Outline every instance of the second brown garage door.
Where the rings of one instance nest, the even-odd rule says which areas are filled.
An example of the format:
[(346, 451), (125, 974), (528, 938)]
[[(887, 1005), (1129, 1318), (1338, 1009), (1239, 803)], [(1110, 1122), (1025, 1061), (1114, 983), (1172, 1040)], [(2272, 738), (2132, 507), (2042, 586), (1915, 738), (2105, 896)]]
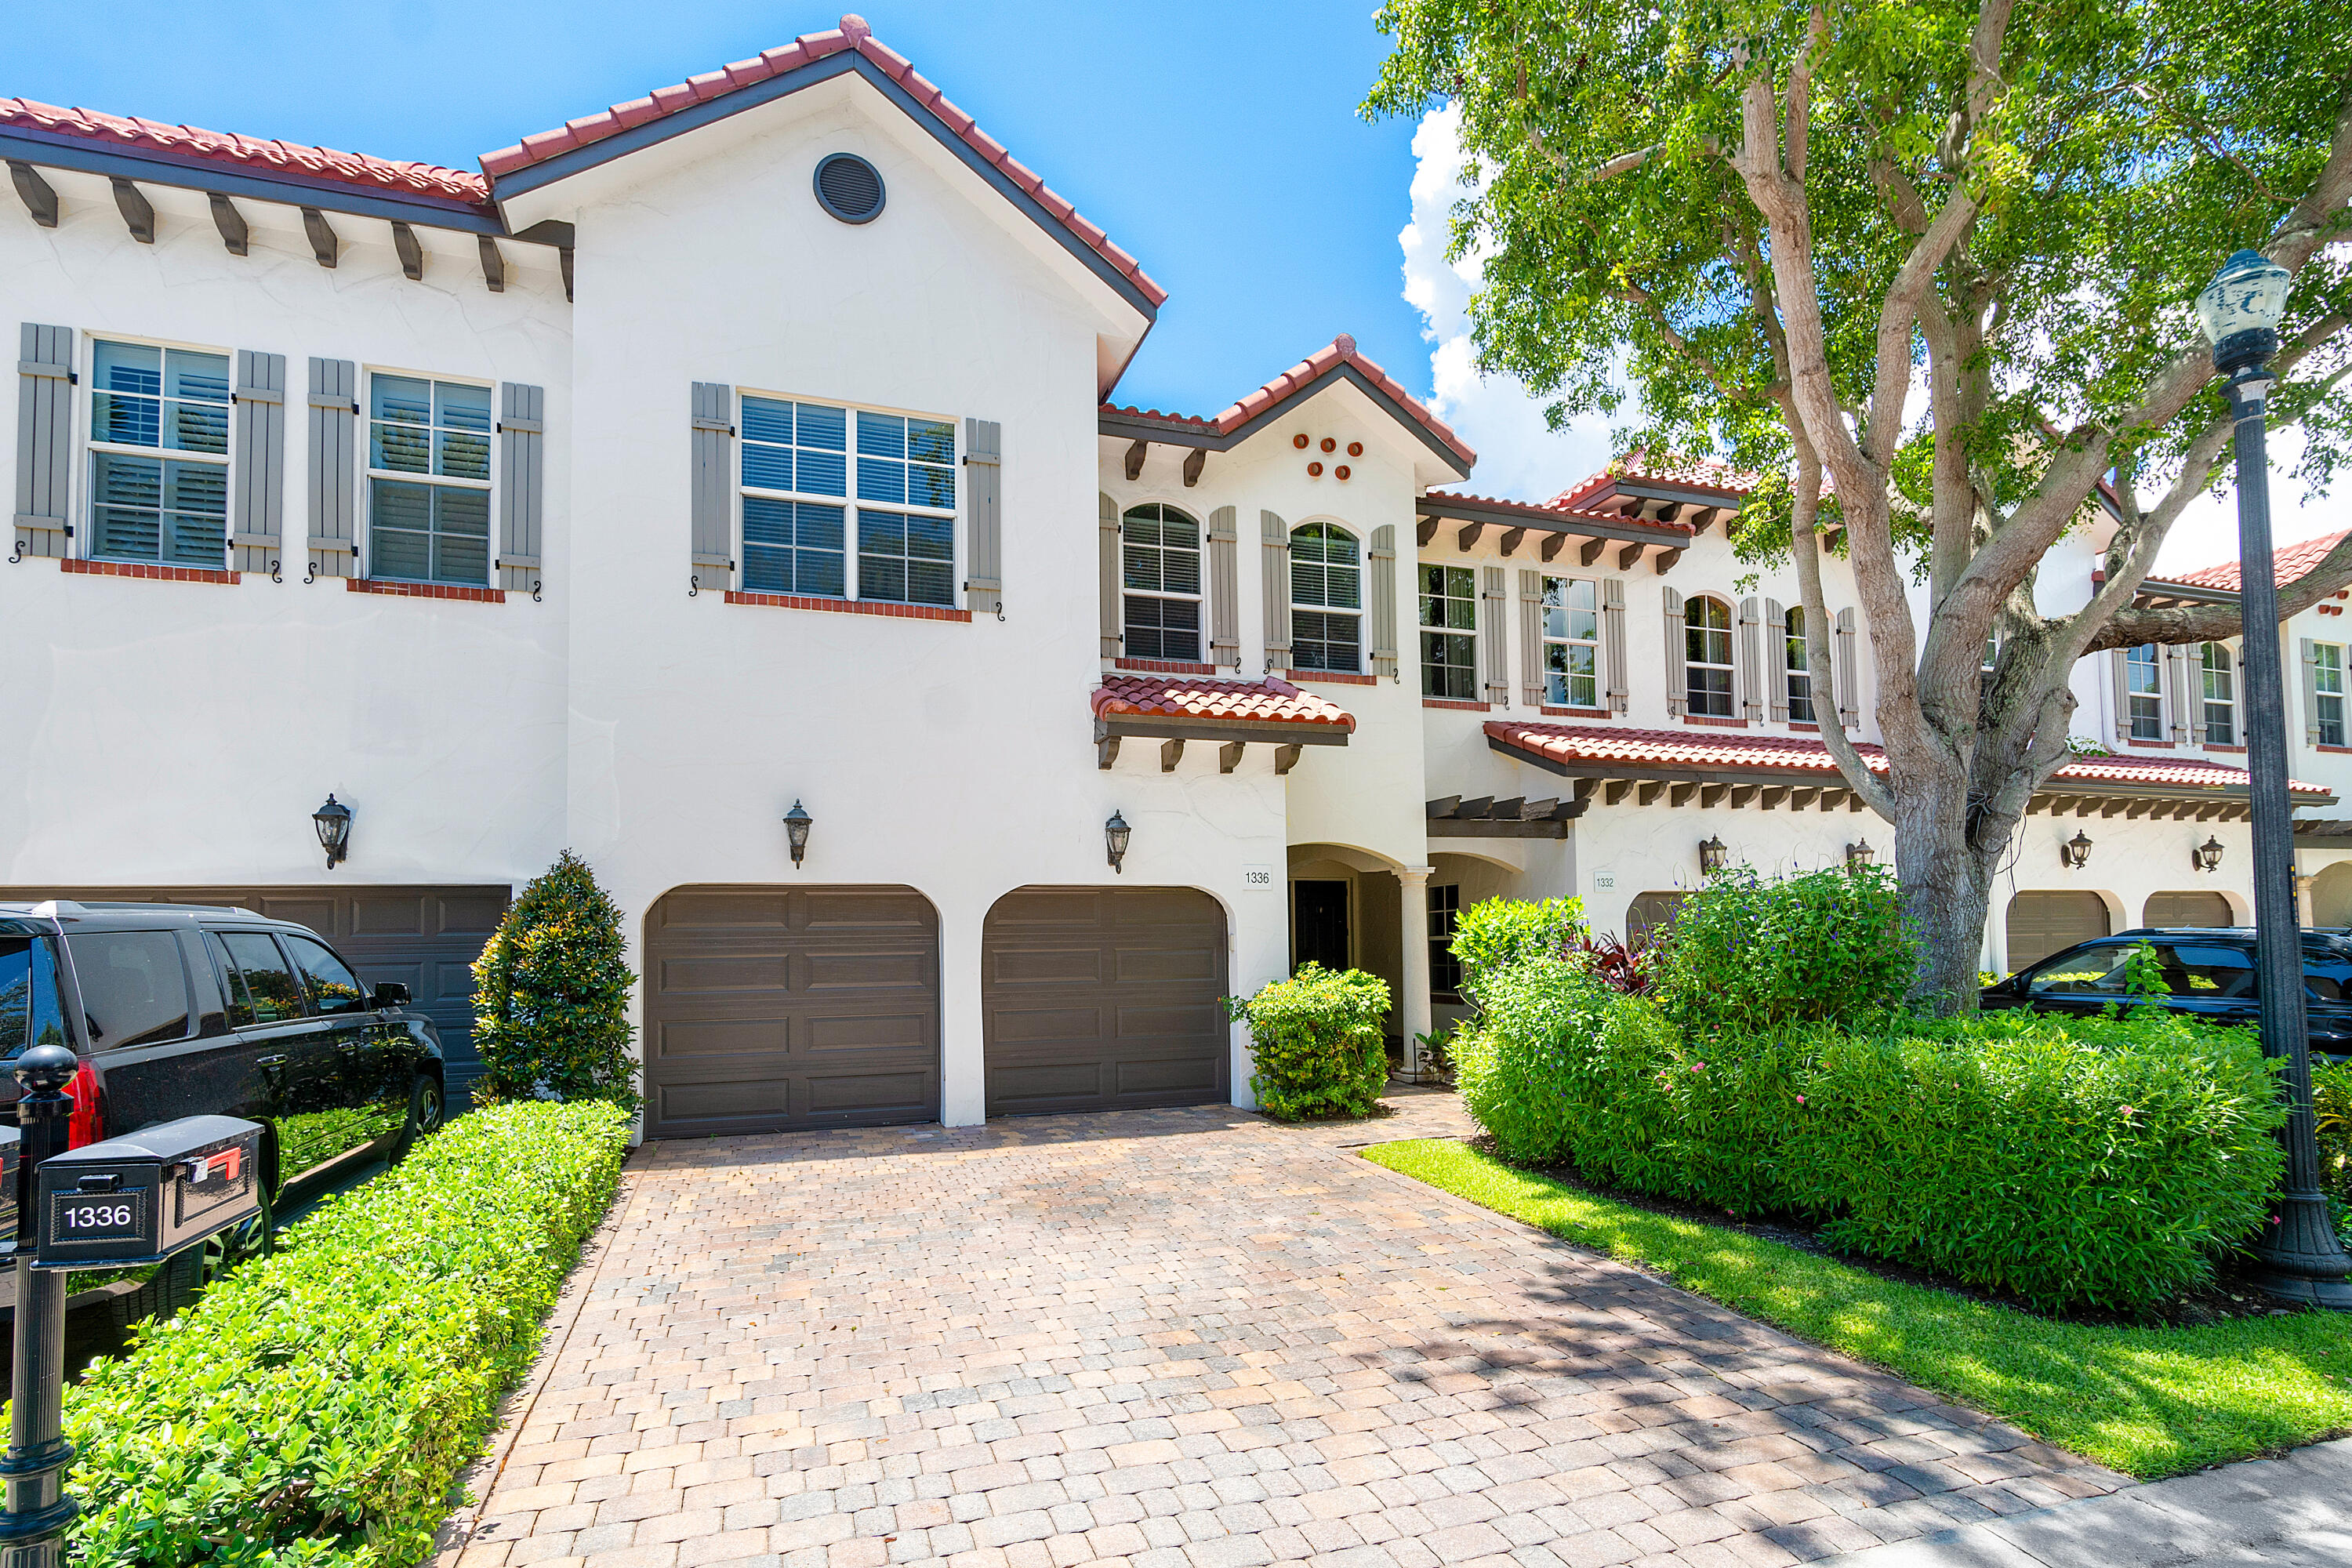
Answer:
[(2208, 891), (2172, 891), (2149, 894), (2144, 906), (2143, 925), (2162, 928), (2191, 927), (2196, 928), (2230, 927), (2234, 921), (2229, 900), (2223, 894)]
[(1205, 894), (1187, 889), (1027, 888), (1007, 894), (990, 910), (983, 931), (982, 985), (987, 1115), (1136, 1109), (1226, 1102), (1231, 1100), (1228, 1027), (1221, 1004), (1226, 982), (1225, 925), (1222, 907)]
[(937, 915), (924, 896), (905, 887), (684, 888), (663, 897), (647, 915), (646, 935), (646, 1110), (647, 1136), (668, 1137), (926, 1121), (939, 1117), (939, 976)]
[(2007, 961), (2012, 973), (2074, 944), (2111, 934), (2106, 903), (2096, 893), (2051, 890), (2021, 891), (2012, 899), (2006, 917)]

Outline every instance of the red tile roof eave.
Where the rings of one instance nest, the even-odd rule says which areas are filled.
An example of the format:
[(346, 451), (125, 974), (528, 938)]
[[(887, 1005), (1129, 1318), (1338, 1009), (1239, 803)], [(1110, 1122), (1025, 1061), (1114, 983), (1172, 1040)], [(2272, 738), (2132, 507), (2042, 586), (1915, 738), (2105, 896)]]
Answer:
[[(2296, 582), (2308, 574), (2351, 530), (2340, 530), (2333, 533), (2277, 548), (2273, 556), (2273, 578), (2282, 584)], [(2233, 593), (2241, 591), (2242, 584), (2242, 563), (2231, 560), (2164, 578), (2150, 577), (2147, 582), (2160, 586), (2166, 584)]]
[(1571, 531), (1577, 522), (1604, 524), (1622, 529), (1635, 528), (1686, 538), (1696, 536), (1691, 524), (1572, 509), (1554, 503), (1524, 502), (1444, 490), (1430, 490), (1424, 499), (1454, 501), (1497, 510)]
[(1090, 695), (1090, 707), (1097, 719), (1177, 719), (1213, 724), (1265, 725), (1276, 731), (1318, 728), (1353, 733), (1355, 716), (1321, 696), (1273, 678), (1255, 681), (1212, 679), (1182, 676), (1121, 671), (1108, 676)]

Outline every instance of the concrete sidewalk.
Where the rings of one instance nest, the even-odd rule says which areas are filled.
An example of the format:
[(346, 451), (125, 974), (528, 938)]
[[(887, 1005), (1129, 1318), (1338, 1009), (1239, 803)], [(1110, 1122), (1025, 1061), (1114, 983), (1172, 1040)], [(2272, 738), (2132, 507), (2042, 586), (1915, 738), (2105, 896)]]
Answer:
[(1822, 1560), (1814, 1568), (2163, 1568), (2193, 1563), (2207, 1568), (2336, 1568), (2352, 1563), (2352, 1439), (2302, 1448), (2280, 1459), (2246, 1462)]

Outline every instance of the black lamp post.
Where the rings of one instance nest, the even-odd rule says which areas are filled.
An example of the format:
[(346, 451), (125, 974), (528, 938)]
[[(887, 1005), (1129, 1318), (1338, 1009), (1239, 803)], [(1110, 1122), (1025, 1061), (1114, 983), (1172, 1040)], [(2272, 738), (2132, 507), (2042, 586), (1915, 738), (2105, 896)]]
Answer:
[(331, 793), (325, 804), (313, 814), (313, 821), (319, 840), (325, 852), (327, 868), (331, 869), (346, 858), (352, 814), (349, 808), (340, 804)]
[(2351, 1262), (2337, 1241), (2318, 1179), (2300, 931), (2294, 901), (2293, 831), (2288, 784), (2279, 618), (2267, 484), (2264, 403), (2273, 382), (2265, 364), (2278, 346), (2277, 326), (2284, 313), (2290, 279), (2287, 271), (2253, 251), (2233, 253), (2195, 303), (2232, 417), (2239, 507), (2242, 654), (2245, 674), (2260, 1035), (2264, 1054), (2284, 1062), (2282, 1087), (2289, 1100), (2290, 1120), (2281, 1132), (2288, 1166), (2275, 1214), (2252, 1249), (2260, 1263), (2255, 1286), (2277, 1300), (2352, 1310)]
[(1128, 852), (1132, 829), (1117, 809), (1105, 824), (1106, 843), (1108, 861), (1114, 872), (1123, 874), (1122, 863)]
[(782, 818), (787, 833), (790, 854), (796, 869), (803, 866), (813, 819), (797, 797), (793, 806)]

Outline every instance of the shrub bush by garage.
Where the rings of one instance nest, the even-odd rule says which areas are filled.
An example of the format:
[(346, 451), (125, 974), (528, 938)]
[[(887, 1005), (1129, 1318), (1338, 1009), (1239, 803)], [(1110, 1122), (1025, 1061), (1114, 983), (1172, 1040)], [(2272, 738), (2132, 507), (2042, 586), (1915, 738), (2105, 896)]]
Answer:
[(79, 1451), (68, 1482), (84, 1508), (69, 1542), (69, 1557), (82, 1568), (230, 1563), (404, 1565), (426, 1558), (456, 1479), (495, 1424), (497, 1401), (530, 1363), (562, 1281), (614, 1194), (631, 1123), (611, 1104), (498, 1105), (468, 1115), (420, 1143), (401, 1166), (324, 1205), (288, 1231), (275, 1255), (256, 1259), (211, 1288), (194, 1309), (144, 1331), (128, 1357), (99, 1365), (66, 1397), (67, 1431)]
[(1270, 983), (1251, 997), (1226, 999), (1231, 1016), (1246, 1023), (1252, 1035), (1255, 1068), (1250, 1083), (1261, 1110), (1278, 1120), (1294, 1121), (1318, 1115), (1370, 1115), (1375, 1110), (1388, 1073), (1383, 1023), (1391, 996), (1385, 982), (1357, 970), (1331, 971), (1309, 960), (1288, 978)]

